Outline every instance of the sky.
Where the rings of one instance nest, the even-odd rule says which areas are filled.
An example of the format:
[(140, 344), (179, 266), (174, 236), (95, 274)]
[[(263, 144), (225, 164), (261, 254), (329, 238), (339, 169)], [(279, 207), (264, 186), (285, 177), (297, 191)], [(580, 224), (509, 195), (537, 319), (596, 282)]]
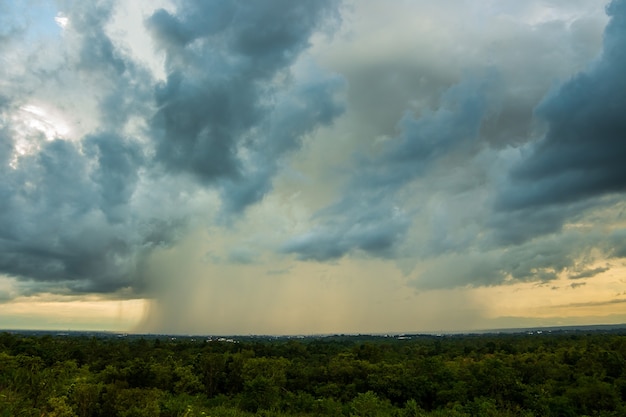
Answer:
[(444, 332), (520, 327), (626, 323), (626, 76), (626, 0), (389, 0), (244, 1), (240, 0), (0, 0), (0, 328), (116, 331), (191, 334), (290, 334)]

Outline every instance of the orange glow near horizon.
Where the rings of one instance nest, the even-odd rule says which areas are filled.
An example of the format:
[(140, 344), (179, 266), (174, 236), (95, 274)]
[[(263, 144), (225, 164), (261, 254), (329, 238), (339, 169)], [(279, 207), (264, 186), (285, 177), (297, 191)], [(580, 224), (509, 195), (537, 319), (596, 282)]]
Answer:
[(46, 294), (26, 297), (19, 297), (9, 302), (0, 305), (0, 328), (13, 329), (89, 330), (120, 331), (124, 332), (134, 329), (143, 317), (146, 303), (146, 299), (113, 300), (92, 296), (81, 297), (75, 296), (62, 296)]

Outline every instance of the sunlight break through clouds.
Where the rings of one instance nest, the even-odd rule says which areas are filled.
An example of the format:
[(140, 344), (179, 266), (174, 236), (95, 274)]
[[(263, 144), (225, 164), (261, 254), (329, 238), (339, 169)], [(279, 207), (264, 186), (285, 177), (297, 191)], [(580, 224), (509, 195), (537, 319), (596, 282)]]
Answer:
[[(624, 321), (626, 237), (625, 100), (626, 1), (392, 1), (383, 4), (375, 0), (296, 2), (285, 0), (179, 0), (151, 2), (36, 0), (0, 4), (0, 262), (2, 311), (10, 316), (1, 324), (65, 328), (74, 311), (81, 328), (133, 327), (139, 331), (257, 333), (444, 331), (523, 325)], [(62, 302), (64, 314), (23, 316), (23, 306), (51, 311)], [(85, 311), (91, 308), (112, 319), (100, 320)]]

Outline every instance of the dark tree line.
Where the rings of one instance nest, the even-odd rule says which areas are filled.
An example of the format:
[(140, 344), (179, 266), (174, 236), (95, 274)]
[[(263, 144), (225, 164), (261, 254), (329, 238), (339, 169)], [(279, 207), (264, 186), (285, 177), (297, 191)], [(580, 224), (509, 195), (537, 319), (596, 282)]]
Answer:
[(296, 339), (240, 338), (235, 341), (210, 341), (195, 338), (137, 337), (42, 336), (0, 333), (0, 416), (114, 417), (153, 416), (408, 416), (626, 416), (626, 331), (610, 332), (566, 332), (537, 335), (414, 336), (409, 340), (369, 336), (342, 336)]

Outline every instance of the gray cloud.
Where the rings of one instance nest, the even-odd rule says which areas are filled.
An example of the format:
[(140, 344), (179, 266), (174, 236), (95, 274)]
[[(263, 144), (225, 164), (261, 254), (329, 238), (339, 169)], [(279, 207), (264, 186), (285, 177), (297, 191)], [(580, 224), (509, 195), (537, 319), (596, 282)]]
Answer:
[(611, 250), (610, 255), (615, 258), (626, 258), (626, 229), (619, 229), (612, 232), (609, 236), (607, 240), (607, 244), (610, 245)]
[(579, 279), (590, 278), (607, 271), (611, 268), (607, 267), (597, 267), (599, 268), (588, 269), (581, 271), (571, 275), (569, 275), (569, 279)]
[(97, 282), (112, 280), (128, 281), (116, 266), (126, 259), (129, 244), (122, 235), (116, 237), (116, 231), (107, 223), (97, 205), (99, 184), (90, 180), (89, 162), (71, 142), (60, 140), (44, 143), (37, 154), (20, 158), (18, 169), (4, 169), (2, 194), (6, 196), (2, 209), (0, 269), (5, 273), (44, 281), (79, 280), (88, 279)]
[(570, 307), (571, 308), (598, 307), (616, 304), (621, 304), (626, 303), (626, 299), (612, 299), (612, 300), (596, 302), (573, 303), (561, 306), (562, 305), (553, 306), (552, 308)]
[(427, 173), (433, 162), (460, 146), (465, 145), (464, 150), (471, 150), (471, 145), (478, 137), (479, 130), (486, 110), (485, 95), (486, 86), (479, 81), (469, 80), (452, 87), (442, 95), (439, 107), (434, 111), (425, 111), (418, 118), (407, 112), (398, 123), (400, 135), (384, 143), (381, 155), (364, 161), (362, 168), (366, 175), (360, 174), (352, 180), (361, 186), (370, 187), (390, 186), (392, 189), (396, 189)]
[[(24, 76), (18, 80), (21, 87), (12, 91), (11, 104), (4, 109), (2, 145), (5, 150), (0, 168), (3, 178), (0, 191), (4, 198), (0, 211), (0, 272), (23, 280), (22, 292), (54, 291), (99, 292), (113, 292), (126, 287), (140, 289), (141, 283), (137, 279), (138, 259), (149, 244), (139, 231), (141, 215), (132, 212), (131, 202), (145, 159), (144, 152), (138, 140), (127, 135), (124, 130), (127, 119), (146, 108), (141, 104), (151, 79), (111, 42), (104, 29), (111, 16), (113, 2), (84, 3), (67, 2), (62, 5), (71, 12), (67, 14), (72, 24), (65, 35), (67, 47), (57, 39), (60, 28), (51, 31), (54, 36), (49, 47), (56, 49), (53, 58), (29, 59)], [(87, 85), (94, 99), (102, 127), (77, 141), (50, 135), (36, 126), (54, 126), (46, 119), (49, 115), (26, 112), (23, 106), (33, 100), (45, 100), (47, 95), (68, 93), (68, 96)], [(45, 44), (46, 39), (36, 39), (38, 45)], [(27, 38), (34, 36), (26, 26)], [(35, 49), (34, 56), (42, 52)], [(24, 117), (33, 119), (22, 122)]]
[(220, 186), (223, 192), (226, 213), (237, 213), (259, 200), (271, 190), (271, 180), (280, 167), (282, 156), (299, 148), (305, 137), (321, 126), (328, 126), (344, 110), (337, 93), (345, 86), (341, 77), (322, 74), (316, 68), (306, 68), (308, 76), (301, 80), (296, 80), (290, 88), (276, 94), (273, 107), (255, 128), (255, 136), (247, 141), (242, 165), (238, 177), (221, 182)]
[(407, 112), (398, 123), (399, 134), (383, 143), (382, 148), (374, 155), (358, 155), (354, 163), (354, 175), (349, 179), (343, 195), (338, 201), (316, 214), (313, 219), (324, 224), (308, 233), (288, 241), (281, 249), (287, 253), (297, 253), (301, 259), (324, 260), (339, 258), (355, 250), (363, 251), (376, 256), (390, 257), (406, 235), (411, 223), (411, 215), (402, 209), (403, 196), (397, 194), (409, 183), (427, 174), (435, 163), (445, 155), (456, 150), (470, 150), (478, 135), (485, 110), (485, 95), (486, 83), (473, 79), (452, 87), (443, 94), (437, 109), (425, 112), (417, 117)]
[(235, 249), (229, 254), (228, 259), (229, 263), (244, 265), (252, 264), (258, 261), (257, 254), (253, 251), (247, 248), (243, 247), (244, 248), (239, 248)]
[(107, 217), (108, 221), (112, 223), (121, 222), (128, 215), (123, 211), (128, 208), (128, 204), (138, 181), (139, 177), (138, 168), (143, 165), (145, 158), (142, 148), (135, 142), (129, 141), (116, 135), (104, 133), (86, 137), (83, 143), (83, 149), (86, 156), (98, 163), (91, 173), (92, 180), (99, 185), (99, 200), (98, 205)]
[[(250, 4), (233, 1), (181, 1), (175, 15), (160, 9), (145, 22), (166, 57), (167, 80), (158, 83), (149, 71), (109, 36), (108, 26), (115, 14), (113, 1), (85, 2), (60, 2), (70, 23), (61, 36), (55, 25), (51, 39), (37, 38), (37, 47), (14, 57), (13, 68), (0, 70), (12, 83), (0, 83), (0, 198), (0, 272), (22, 281), (21, 293), (52, 292), (92, 292), (111, 293), (125, 288), (140, 294), (150, 289), (144, 263), (154, 248), (175, 244), (200, 212), (194, 205), (211, 189), (221, 190), (224, 210), (235, 213), (260, 200), (269, 191), (283, 155), (298, 148), (306, 136), (322, 125), (328, 125), (343, 111), (337, 93), (344, 87), (341, 79), (299, 59), (315, 32), (326, 30), (337, 6), (334, 0), (303, 4), (285, 1), (267, 1)], [(51, 136), (37, 127), (47, 115), (31, 123), (23, 109), (31, 100), (56, 103), (67, 112), (84, 112), (87, 124), (77, 126), (72, 138)], [(20, 44), (22, 33), (30, 33), (32, 22), (3, 26), (0, 42)], [(48, 41), (53, 54), (40, 54)], [(185, 173), (195, 176), (197, 185), (186, 181)]]
[(488, 226), (492, 227), (491, 236), (492, 244), (498, 246), (519, 245), (536, 237), (560, 232), (566, 221), (573, 222), (582, 218), (585, 212), (601, 205), (602, 201), (586, 200), (560, 205), (548, 205), (539, 207), (506, 211), (500, 208), (497, 201), (498, 207), (487, 222)]
[(360, 251), (376, 256), (391, 257), (396, 244), (406, 233), (411, 220), (407, 215), (391, 205), (380, 200), (364, 198), (359, 204), (355, 204), (354, 200), (342, 201), (318, 214), (320, 218), (324, 220), (324, 225), (292, 239), (284, 244), (281, 250), (285, 253), (296, 253), (300, 259), (307, 260), (325, 261), (338, 259), (353, 251)]
[(320, 125), (328, 124), (341, 113), (341, 106), (336, 102), (335, 95), (341, 85), (336, 78), (318, 71), (303, 79), (293, 74), (292, 66), (309, 44), (309, 39), (315, 31), (322, 30), (335, 11), (338, 2), (332, 0), (308, 3), (274, 0), (250, 3), (227, 1), (216, 2), (184, 1), (179, 4), (180, 13), (176, 15), (160, 9), (148, 19), (147, 25), (166, 54), (167, 80), (156, 89), (156, 101), (159, 109), (152, 121), (153, 134), (157, 141), (157, 158), (168, 170), (191, 174), (205, 184), (220, 183), (228, 209), (236, 212), (261, 199), (271, 188), (270, 182), (277, 169), (277, 160), (286, 152), (297, 149), (302, 138)]
[(506, 283), (529, 282), (547, 282), (557, 279), (560, 274), (573, 272), (573, 276), (579, 274), (581, 278), (594, 276), (604, 271), (600, 268), (589, 268), (599, 259), (593, 255), (594, 251), (609, 253), (611, 249), (606, 243), (606, 235), (600, 232), (589, 232), (571, 231), (566, 233), (542, 237), (514, 246), (479, 250), (473, 249), (458, 253), (443, 255), (432, 260), (430, 266), (421, 271), (413, 283), (417, 288), (446, 288), (464, 286), (491, 286)]
[[(589, 69), (576, 75), (550, 93), (536, 109), (536, 115), (548, 123), (548, 132), (540, 141), (532, 145), (519, 164), (511, 170), (510, 179), (502, 191), (497, 202), (497, 208), (502, 211), (516, 211), (523, 214), (527, 211), (540, 211), (551, 205), (560, 206), (581, 202), (610, 193), (623, 192), (626, 188), (626, 168), (623, 162), (626, 157), (626, 123), (623, 116), (623, 110), (626, 106), (626, 83), (622, 75), (626, 70), (626, 57), (623, 52), (626, 47), (626, 28), (624, 21), (626, 14), (626, 2), (615, 0), (606, 8), (611, 19), (605, 30), (602, 56)], [(547, 233), (557, 229), (564, 216), (557, 215)]]
[[(581, 71), (598, 47), (601, 19), (586, 16), (583, 2), (559, 6), (566, 18), (536, 22), (513, 21), (517, 13), (532, 21), (532, 7), (513, 2), (498, 2), (503, 14), (485, 21), (490, 31), (470, 27), (485, 16), (467, 18), (449, 13), (447, 7), (421, 2), (410, 7), (422, 7), (442, 22), (442, 29), (389, 28), (389, 44), (380, 31), (351, 45), (345, 38), (321, 41), (315, 36), (335, 31), (339, 22), (339, 1), (298, 2), (278, 0), (252, 2), (180, 0), (167, 10), (156, 10), (143, 23), (155, 46), (156, 62), (162, 57), (164, 76), (145, 67), (110, 29), (116, 16), (115, 1), (61, 2), (70, 24), (62, 30), (50, 21), (43, 36), (31, 33), (33, 22), (12, 9), (0, 31), (0, 46), (7, 64), (0, 71), (0, 273), (20, 279), (20, 291), (112, 292), (127, 288), (145, 294), (150, 290), (145, 264), (155, 248), (174, 245), (193, 228), (221, 221), (228, 228), (244, 215), (251, 230), (231, 230), (239, 236), (273, 227), (255, 224), (265, 213), (290, 205), (285, 220), (279, 212), (271, 238), (239, 241), (208, 263), (258, 265), (268, 259), (272, 247), (303, 260), (326, 262), (349, 256), (410, 260), (420, 271), (412, 284), (421, 288), (490, 285), (531, 280), (550, 281), (563, 274), (584, 279), (602, 272), (590, 250), (615, 258), (626, 257), (623, 231), (593, 226), (572, 233), (564, 225), (592, 223), (588, 213), (623, 202), (624, 170), (624, 66), (624, 0), (615, 0), (608, 9), (611, 19), (605, 31), (602, 56)], [(26, 119), (25, 106), (46, 102), (66, 115), (75, 131), (55, 139)], [(323, 208), (307, 219), (300, 201)], [(245, 212), (270, 194), (270, 202), (256, 213)], [(281, 176), (286, 170), (307, 179), (307, 184)], [(298, 162), (306, 159), (310, 171), (299, 172)], [(571, 77), (546, 94), (551, 82)], [(286, 202), (284, 191), (300, 196)], [(326, 46), (332, 58), (320, 59)]]
[[(506, 282), (554, 280), (566, 271), (589, 276), (602, 272), (589, 267), (595, 260), (585, 258), (595, 246), (606, 255), (619, 252), (605, 243), (606, 234), (583, 233), (573, 235), (562, 232), (564, 223), (582, 221), (590, 210), (617, 204), (621, 199), (607, 194), (618, 189), (598, 187), (593, 180), (593, 170), (600, 170), (619, 182), (623, 171), (621, 137), (623, 124), (618, 114), (624, 107), (621, 78), (616, 79), (623, 68), (623, 55), (614, 56), (625, 36), (617, 28), (622, 22), (616, 15), (621, 3), (616, 1), (607, 9), (613, 18), (605, 30), (604, 53), (594, 65), (547, 94), (534, 113), (548, 123), (545, 138), (533, 145), (531, 128), (532, 108), (541, 98), (542, 90), (518, 92), (508, 84), (511, 75), (492, 70), (483, 80), (468, 78), (441, 95), (438, 103), (422, 107), (418, 117), (407, 112), (398, 124), (399, 133), (376, 147), (370, 156), (360, 153), (339, 200), (313, 216), (311, 231), (287, 242), (282, 249), (301, 258), (321, 261), (335, 259), (351, 253), (366, 252), (373, 256), (418, 257), (434, 265), (421, 272), (414, 284), (421, 288), (442, 288), (469, 285), (496, 285)], [(434, 199), (428, 192), (443, 194), (447, 200), (469, 203), (467, 215), (460, 206), (450, 210), (465, 219), (463, 224), (446, 219), (466, 231), (451, 230), (448, 224), (434, 224), (441, 215), (435, 212), (429, 215), (423, 207)], [(384, 246), (368, 249), (360, 242), (367, 242), (371, 235), (357, 233), (365, 226), (383, 236)], [(537, 33), (550, 37), (558, 27), (565, 30), (561, 23), (541, 23)], [(584, 34), (587, 23), (578, 19), (568, 31), (574, 36), (592, 37)], [(577, 194), (562, 185), (564, 180), (583, 190), (589, 180), (591, 194)], [(507, 145), (528, 147), (516, 160)], [(465, 196), (472, 193), (484, 206), (480, 210)], [(526, 74), (523, 82), (535, 87), (542, 83)], [(573, 120), (566, 115), (578, 108), (581, 116)], [(604, 92), (612, 89), (608, 102), (603, 101)], [(480, 175), (472, 183), (463, 176)], [(478, 170), (472, 166), (482, 160), (484, 166)], [(517, 161), (513, 169), (506, 165), (510, 160)], [(453, 178), (446, 186), (441, 176)], [(398, 222), (393, 213), (404, 213)], [(582, 53), (573, 49), (564, 55)], [(430, 227), (417, 224), (428, 221)], [(599, 140), (592, 139), (605, 133)]]

